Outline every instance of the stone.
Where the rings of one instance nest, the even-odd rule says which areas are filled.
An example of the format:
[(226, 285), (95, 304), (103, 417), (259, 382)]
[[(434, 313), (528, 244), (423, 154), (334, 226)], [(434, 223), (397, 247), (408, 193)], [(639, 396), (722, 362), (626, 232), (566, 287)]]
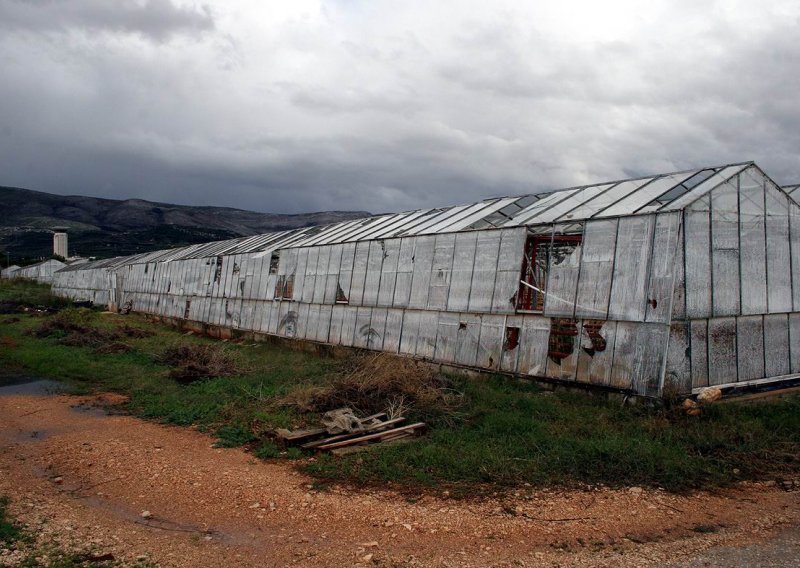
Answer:
[(701, 390), (697, 397), (698, 402), (705, 404), (709, 404), (714, 402), (722, 398), (722, 390), (718, 388), (714, 387), (708, 387)]
[(152, 517), (152, 513), (148, 510), (144, 510), (140, 515), (142, 519), (148, 519)]

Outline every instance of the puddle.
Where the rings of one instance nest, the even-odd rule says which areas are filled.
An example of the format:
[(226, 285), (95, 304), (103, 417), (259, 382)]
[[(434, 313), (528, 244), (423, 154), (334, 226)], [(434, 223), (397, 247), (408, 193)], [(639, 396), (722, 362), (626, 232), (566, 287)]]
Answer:
[(0, 376), (0, 397), (4, 396), (25, 395), (49, 395), (64, 392), (67, 390), (65, 385), (56, 381), (21, 375), (6, 375), (4, 374)]
[(78, 412), (84, 414), (101, 417), (107, 416), (111, 413), (107, 409), (103, 407), (86, 404), (79, 404), (75, 405), (71, 405), (70, 408), (73, 411)]

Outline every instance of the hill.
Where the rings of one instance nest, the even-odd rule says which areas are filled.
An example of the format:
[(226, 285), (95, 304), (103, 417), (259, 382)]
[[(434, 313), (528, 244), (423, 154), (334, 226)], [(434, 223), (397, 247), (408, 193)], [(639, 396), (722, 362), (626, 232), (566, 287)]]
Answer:
[(321, 224), (326, 224), (371, 215), (366, 212), (331, 211), (292, 215), (256, 212), (224, 207), (188, 206), (154, 202), (138, 199), (118, 200), (79, 196), (63, 196), (25, 189), (0, 186), (0, 201), (3, 213), (0, 217), (0, 247), (5, 261), (7, 251), (12, 261), (48, 257), (52, 254), (52, 227), (69, 227), (70, 254), (103, 257), (132, 254), (145, 251)]

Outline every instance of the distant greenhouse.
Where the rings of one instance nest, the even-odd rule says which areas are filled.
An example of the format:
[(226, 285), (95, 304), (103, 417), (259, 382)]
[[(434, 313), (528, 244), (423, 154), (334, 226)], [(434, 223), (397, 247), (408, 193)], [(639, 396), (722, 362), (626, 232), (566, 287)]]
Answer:
[(800, 369), (800, 205), (757, 166), (750, 162), (572, 188), (526, 196), (488, 199), (474, 204), (393, 214), (69, 266), (55, 273), (55, 291), (64, 296), (219, 327), (403, 354), (450, 365), (610, 388), (651, 397), (690, 392), (709, 385), (732, 386), (799, 378)]

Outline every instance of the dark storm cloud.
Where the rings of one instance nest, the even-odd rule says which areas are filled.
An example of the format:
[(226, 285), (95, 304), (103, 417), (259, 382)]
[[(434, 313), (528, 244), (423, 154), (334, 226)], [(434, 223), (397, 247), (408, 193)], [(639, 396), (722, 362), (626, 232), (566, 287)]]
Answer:
[(83, 30), (89, 32), (112, 32), (135, 33), (162, 42), (175, 34), (208, 30), (213, 27), (213, 20), (207, 7), (189, 8), (175, 6), (170, 0), (26, 0), (6, 0), (0, 3), (0, 29), (37, 32), (63, 32), (73, 30)]
[(710, 3), (654, 1), (645, 8), (632, 0), (599, 4), (569, 0), (554, 4), (390, 1), (358, 2), (216, 2), (210, 6), (166, 1), (0, 3), (0, 183), (56, 192), (230, 206), (280, 212), (338, 209), (385, 211), (444, 205), (646, 174), (754, 159), (780, 182), (800, 181), (800, 112), (795, 101), (800, 75), (800, 45), (794, 38), (799, 12), (794, 2), (770, 2), (757, 6), (735, 0)]

